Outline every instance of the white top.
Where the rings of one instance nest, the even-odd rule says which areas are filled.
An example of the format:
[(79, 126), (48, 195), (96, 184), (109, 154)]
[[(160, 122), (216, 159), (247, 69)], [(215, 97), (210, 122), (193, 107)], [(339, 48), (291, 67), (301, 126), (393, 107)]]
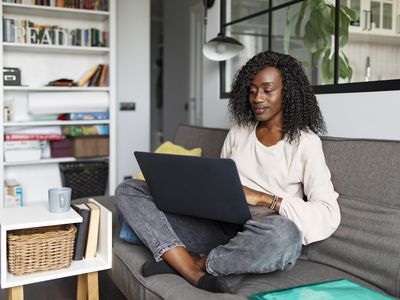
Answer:
[[(235, 161), (242, 184), (252, 189), (282, 197), (279, 213), (294, 222), (302, 234), (302, 241), (304, 245), (328, 238), (337, 228), (340, 222), (340, 210), (337, 202), (338, 194), (334, 190), (329, 169), (326, 164), (320, 138), (315, 133), (302, 131), (299, 140), (288, 143), (285, 138), (272, 146), (268, 147), (262, 144), (257, 138), (255, 132), (255, 127), (243, 127), (236, 125), (229, 132), (224, 143), (221, 154), (221, 158), (230, 158)], [(303, 195), (307, 196), (308, 201), (303, 201)]]

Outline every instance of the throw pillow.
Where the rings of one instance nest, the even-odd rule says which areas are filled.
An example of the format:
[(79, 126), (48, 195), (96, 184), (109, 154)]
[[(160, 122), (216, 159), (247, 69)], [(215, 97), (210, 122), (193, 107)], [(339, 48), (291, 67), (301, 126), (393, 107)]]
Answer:
[[(175, 144), (169, 141), (166, 141), (158, 147), (155, 151), (155, 153), (172, 154), (182, 155), (195, 156), (201, 156), (202, 154), (202, 149), (200, 148), (187, 149), (181, 146)], [(140, 172), (133, 178), (141, 180), (145, 180), (144, 176), (143, 176), (142, 172)]]
[(121, 227), (119, 238), (129, 243), (136, 244), (143, 244), (143, 243), (134, 231), (126, 222), (122, 216), (118, 208), (116, 206), (116, 213), (118, 217)]

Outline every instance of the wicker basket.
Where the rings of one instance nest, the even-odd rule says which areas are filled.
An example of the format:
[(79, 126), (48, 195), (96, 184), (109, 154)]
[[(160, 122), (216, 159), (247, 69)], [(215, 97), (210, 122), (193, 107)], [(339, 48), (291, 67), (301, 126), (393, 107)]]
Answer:
[(76, 232), (76, 227), (71, 223), (66, 225), (61, 225), (17, 230), (8, 232), (7, 236), (8, 244), (8, 264), (9, 272), (15, 275), (24, 275), (38, 272), (70, 267), (73, 254), (74, 240)]

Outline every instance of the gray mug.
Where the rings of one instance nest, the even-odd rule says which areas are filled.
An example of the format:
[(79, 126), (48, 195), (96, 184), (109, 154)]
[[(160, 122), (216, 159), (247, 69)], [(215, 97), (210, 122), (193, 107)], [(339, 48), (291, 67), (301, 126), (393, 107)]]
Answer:
[(70, 209), (71, 195), (72, 189), (68, 187), (60, 187), (56, 188), (52, 188), (48, 190), (48, 199), (49, 211), (53, 213), (61, 213), (66, 212)]

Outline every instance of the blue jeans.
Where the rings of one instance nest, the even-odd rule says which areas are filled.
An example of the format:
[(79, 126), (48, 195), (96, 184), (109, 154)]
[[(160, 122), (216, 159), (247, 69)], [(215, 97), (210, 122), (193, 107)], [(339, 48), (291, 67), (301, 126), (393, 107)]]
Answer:
[(210, 220), (162, 212), (158, 210), (154, 203), (146, 182), (132, 179), (127, 179), (116, 188), (116, 204), (127, 223), (131, 226), (138, 236), (152, 253), (156, 261), (162, 260), (162, 255), (167, 251), (178, 246), (185, 247), (192, 254), (207, 255), (206, 267), (208, 273), (218, 276), (223, 275), (247, 273), (266, 273), (278, 270), (284, 270), (292, 267), (301, 253), (301, 235), (296, 225), (291, 221), (277, 214), (266, 216), (256, 220), (249, 220), (243, 226)]

